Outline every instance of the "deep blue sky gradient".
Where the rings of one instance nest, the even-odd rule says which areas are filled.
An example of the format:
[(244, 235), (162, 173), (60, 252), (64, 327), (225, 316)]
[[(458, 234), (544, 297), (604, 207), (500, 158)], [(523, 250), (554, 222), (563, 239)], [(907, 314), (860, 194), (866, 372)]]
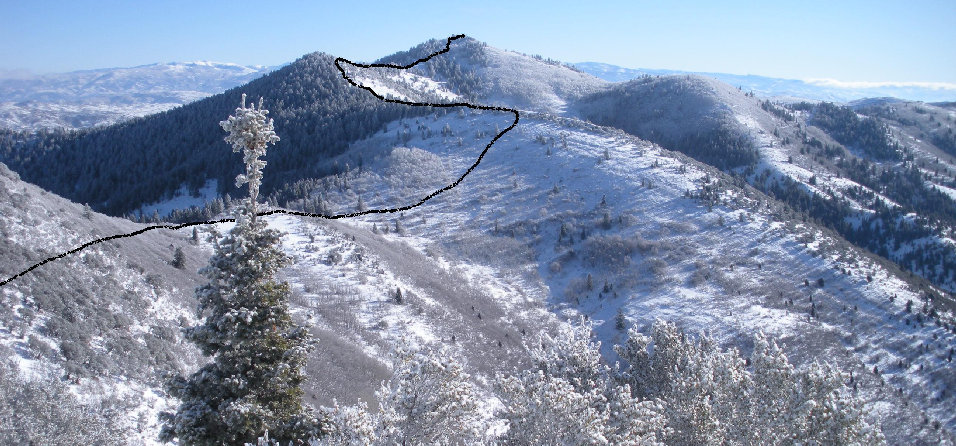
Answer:
[(249, 65), (280, 65), (310, 52), (321, 51), (355, 60), (369, 61), (428, 40), (463, 33), (498, 47), (570, 62), (597, 61), (633, 68), (654, 68), (761, 75), (788, 78), (827, 78), (848, 81), (911, 81), (956, 83), (956, 1), (911, 0), (907, 1), (629, 1), (589, 2), (495, 1), (393, 2), (353, 1), (146, 1), (120, 0), (88, 1), (0, 0), (0, 71), (55, 72), (178, 61), (208, 60)]

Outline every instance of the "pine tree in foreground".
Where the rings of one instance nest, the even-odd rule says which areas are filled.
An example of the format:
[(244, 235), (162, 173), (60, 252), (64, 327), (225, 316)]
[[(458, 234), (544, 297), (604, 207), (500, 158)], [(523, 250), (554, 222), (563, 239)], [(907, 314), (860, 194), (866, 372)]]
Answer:
[(246, 107), (244, 94), (241, 106), (221, 126), (230, 134), (225, 138), (236, 152), (243, 151), (247, 174), (237, 176), (237, 187), (249, 183), (249, 198), (237, 212), (235, 226), (223, 238), (214, 232), (211, 237), (215, 251), (207, 266), (200, 271), (209, 281), (195, 290), (203, 322), (186, 330), (185, 336), (213, 360), (191, 376), (174, 378), (168, 385), (170, 394), (180, 399), (181, 404), (176, 413), (163, 413), (162, 441), (178, 439), (180, 445), (209, 445), (253, 443), (268, 430), (270, 438), (281, 440), (310, 438), (314, 433), (315, 419), (303, 406), (300, 385), (304, 378), (302, 371), (311, 342), (308, 332), (294, 323), (288, 311), (289, 284), (276, 282), (275, 275), (288, 260), (280, 248), (280, 232), (268, 228), (265, 222), (256, 218), (256, 200), (265, 162), (258, 158), (265, 155), (267, 145), (278, 141), (261, 99), (257, 107)]

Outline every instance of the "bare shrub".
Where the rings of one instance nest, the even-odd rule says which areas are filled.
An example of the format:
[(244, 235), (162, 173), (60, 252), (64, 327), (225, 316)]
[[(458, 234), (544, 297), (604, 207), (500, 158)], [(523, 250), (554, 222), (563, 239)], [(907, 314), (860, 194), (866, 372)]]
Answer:
[(633, 239), (626, 239), (618, 235), (602, 236), (604, 235), (595, 235), (586, 240), (581, 252), (583, 260), (587, 265), (600, 268), (604, 268), (612, 270), (621, 270), (627, 267), (631, 264), (631, 256), (637, 251), (637, 245)]

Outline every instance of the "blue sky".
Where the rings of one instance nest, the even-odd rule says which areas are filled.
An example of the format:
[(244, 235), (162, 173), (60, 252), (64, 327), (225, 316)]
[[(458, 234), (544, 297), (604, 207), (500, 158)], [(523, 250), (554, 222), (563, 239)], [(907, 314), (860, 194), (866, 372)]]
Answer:
[(0, 71), (43, 73), (107, 67), (132, 66), (158, 62), (206, 60), (278, 66), (309, 52), (321, 51), (355, 60), (372, 60), (428, 40), (463, 33), (498, 47), (570, 62), (597, 61), (633, 68), (656, 68), (760, 75), (789, 78), (827, 78), (845, 81), (956, 82), (956, 1), (728, 1), (619, 1), (590, 3), (552, 1), (412, 2), (316, 1), (88, 1), (0, 0)]

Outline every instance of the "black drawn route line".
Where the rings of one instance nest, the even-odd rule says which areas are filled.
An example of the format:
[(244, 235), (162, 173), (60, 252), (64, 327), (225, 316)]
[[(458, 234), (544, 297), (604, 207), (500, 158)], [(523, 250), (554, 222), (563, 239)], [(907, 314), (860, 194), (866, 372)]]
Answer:
[[(452, 41), (464, 38), (464, 33), (447, 38), (444, 48), (419, 59), (407, 65), (383, 64), (363, 64), (353, 62), (341, 57), (336, 58), (334, 63), (344, 79), (351, 85), (365, 90), (383, 102), (415, 106), (443, 108), (464, 107), (476, 110), (511, 112), (515, 117), (511, 125), (497, 133), (485, 147), (471, 166), (453, 182), (431, 193), (413, 204), (392, 208), (372, 209), (356, 212), (330, 215), (310, 213), (284, 209), (278, 209), (257, 213), (257, 217), (281, 214), (327, 219), (331, 220), (356, 217), (364, 215), (393, 213), (406, 211), (422, 205), (429, 200), (459, 185), (480, 163), (491, 147), (504, 135), (515, 127), (519, 121), (519, 110), (506, 107), (477, 105), (465, 102), (439, 103), (423, 103), (387, 98), (377, 93), (369, 87), (358, 84), (346, 74), (343, 63), (362, 68), (391, 68), (407, 70), (434, 57), (448, 52)], [(0, 282), (0, 287), (4, 286), (43, 265), (79, 252), (94, 245), (112, 240), (133, 237), (153, 230), (162, 229), (176, 230), (194, 226), (231, 222), (235, 222), (235, 218), (175, 224), (152, 225), (130, 233), (113, 235), (90, 241), (70, 250), (48, 258)]]

